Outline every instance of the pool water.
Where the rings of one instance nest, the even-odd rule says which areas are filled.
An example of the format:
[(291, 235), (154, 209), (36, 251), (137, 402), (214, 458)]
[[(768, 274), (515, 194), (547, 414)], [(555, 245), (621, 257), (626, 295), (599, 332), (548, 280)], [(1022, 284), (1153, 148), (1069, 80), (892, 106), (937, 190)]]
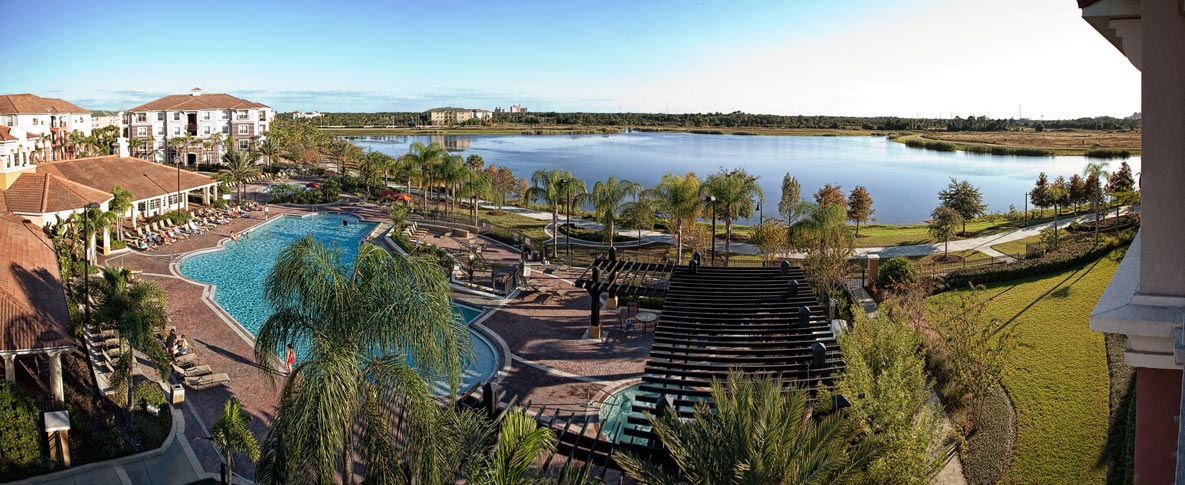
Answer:
[[(599, 412), (601, 432), (610, 442), (644, 444), (641, 439), (629, 435), (624, 430), (628, 428), (649, 431), (650, 427), (628, 423), (628, 417), (644, 417), (643, 413), (634, 411), (634, 405), (638, 404), (649, 409), (652, 414), (655, 405), (636, 399), (640, 395), (651, 398), (658, 397), (657, 393), (640, 390), (641, 384), (634, 384), (613, 393), (602, 403)], [(690, 410), (693, 408), (680, 406), (679, 410)]]
[[(215, 286), (214, 300), (254, 336), (273, 312), (264, 297), (264, 283), (279, 253), (296, 240), (310, 234), (324, 244), (337, 246), (341, 252), (343, 262), (350, 265), (356, 257), (360, 242), (378, 225), (360, 221), (352, 216), (319, 214), (305, 217), (283, 216), (245, 232), (240, 241), (226, 241), (222, 249), (198, 253), (185, 257), (178, 265), (180, 272), (190, 279)], [(492, 345), (486, 339), (470, 329), (470, 336), (474, 351), (474, 360), (468, 363), (463, 373), (461, 390), (491, 378), (499, 367), (500, 360)], [(459, 317), (468, 323), (481, 314), (480, 310), (455, 304)], [(298, 348), (298, 360), (302, 353)]]

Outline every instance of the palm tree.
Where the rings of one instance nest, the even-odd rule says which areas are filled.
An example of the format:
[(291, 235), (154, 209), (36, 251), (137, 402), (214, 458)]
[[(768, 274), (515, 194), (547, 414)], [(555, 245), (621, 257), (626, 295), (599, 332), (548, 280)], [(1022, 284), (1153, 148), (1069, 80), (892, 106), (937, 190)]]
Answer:
[[(557, 183), (558, 194), (565, 205), (565, 210), (566, 218), (565, 225), (570, 227), (572, 214), (574, 206), (582, 206), (590, 199), (590, 195), (584, 181), (572, 175), (568, 170), (561, 172), (561, 176)], [(567, 243), (567, 254), (570, 258), (570, 237), (566, 237)], [(559, 233), (557, 227), (557, 239)]]
[(226, 167), (219, 172), (230, 182), (238, 187), (238, 200), (241, 204), (244, 199), (245, 185), (247, 180), (251, 177), (259, 174), (260, 170), (256, 163), (257, 157), (248, 151), (232, 150), (223, 155), (222, 160)]
[(763, 198), (763, 193), (756, 181), (757, 177), (750, 176), (744, 169), (737, 168), (731, 171), (724, 171), (710, 176), (704, 184), (705, 191), (716, 198), (715, 204), (717, 212), (724, 222), (726, 231), (725, 266), (729, 265), (733, 219), (743, 217), (749, 217), (754, 210), (754, 197)]
[(450, 155), (444, 156), (437, 170), (437, 176), (444, 187), (448, 201), (446, 204), (446, 213), (450, 212), (449, 206), (451, 205), (454, 211), (456, 207), (456, 197), (457, 187), (464, 183), (467, 175), (473, 173), (464, 165), (464, 158), (459, 155)]
[[(391, 169), (393, 175), (398, 179), (406, 180), (406, 184), (405, 189), (409, 194), (412, 187), (412, 180), (418, 172), (417, 163), (413, 156), (409, 154), (404, 154), (397, 158)], [(409, 200), (410, 204), (414, 207), (414, 201)]]
[(604, 227), (605, 234), (604, 236), (610, 248), (613, 248), (613, 240), (615, 233), (615, 224), (617, 217), (627, 197), (636, 196), (641, 189), (641, 185), (625, 179), (618, 180), (610, 176), (605, 182), (598, 181), (594, 185), (592, 195), (594, 206)]
[(799, 203), (796, 213), (799, 214), (798, 220), (788, 227), (788, 238), (796, 243), (797, 247), (807, 249), (818, 248), (819, 251), (826, 251), (828, 247), (833, 246), (837, 241), (851, 236), (846, 223), (847, 214), (846, 207), (836, 204), (821, 205), (814, 202), (804, 201)]
[(628, 227), (637, 230), (637, 239), (641, 248), (642, 230), (652, 230), (654, 227), (654, 216), (657, 211), (656, 205), (652, 197), (652, 192), (648, 190), (644, 190), (639, 193), (636, 201), (625, 204), (621, 212), (621, 226)]
[[(1096, 186), (1092, 188), (1094, 193), (1093, 208), (1095, 215), (1094, 244), (1098, 245), (1101, 207), (1100, 199), (1102, 191), (1102, 180), (1110, 175), (1107, 171), (1109, 162), (1105, 161), (1091, 162), (1084, 168), (1083, 175), (1095, 178)], [(1118, 218), (1115, 223), (1118, 225)]]
[(103, 328), (118, 330), (121, 352), (116, 363), (112, 378), (113, 387), (126, 390), (128, 410), (133, 409), (132, 374), (136, 351), (146, 355), (154, 365), (162, 380), (169, 370), (169, 358), (163, 343), (154, 336), (165, 328), (167, 321), (165, 306), (165, 291), (153, 281), (132, 281), (132, 271), (125, 267), (104, 267), (97, 285), (92, 288), (92, 297), (95, 302), (95, 319)]
[(394, 161), (391, 156), (375, 151), (370, 151), (365, 153), (359, 160), (357, 164), (357, 171), (365, 186), (367, 199), (370, 199), (372, 195), (371, 190), (372, 186), (387, 172), (388, 165)]
[(396, 257), (372, 243), (361, 246), (353, 263), (343, 262), (341, 250), (325, 246), (308, 235), (283, 250), (265, 281), (265, 297), (275, 311), (261, 326), (255, 344), (255, 358), (262, 372), (274, 377), (278, 351), (292, 342), (303, 354), (284, 386), (275, 419), (265, 439), (256, 472), (262, 483), (281, 483), (310, 478), (324, 483), (332, 481), (344, 470), (343, 482), (352, 482), (355, 455), (365, 467), (366, 481), (397, 475), (402, 462), (396, 454), (401, 451), (429, 449), (432, 441), (440, 441), (431, 427), (435, 407), (428, 384), (442, 378), (456, 392), (464, 362), (473, 354), (466, 325), (455, 313), (448, 284), (437, 263), (429, 259)]
[[(418, 141), (411, 144), (409, 148), (409, 153), (405, 157), (420, 174), (421, 190), (423, 194), (423, 204), (426, 210), (428, 206), (428, 186), (431, 182), (431, 175), (443, 158), (448, 153), (437, 143), (433, 143), (426, 145)], [(410, 177), (408, 190), (410, 190)]]
[(271, 138), (263, 140), (254, 147), (258, 156), (265, 158), (269, 173), (271, 172), (274, 160), (282, 154), (283, 150), (281, 146)]
[(695, 224), (702, 208), (701, 183), (694, 173), (688, 173), (684, 176), (668, 173), (663, 176), (659, 184), (653, 189), (653, 193), (658, 211), (668, 222), (668, 230), (673, 227), (675, 232), (676, 240), (676, 264), (681, 266), (683, 251), (683, 239), (684, 229), (691, 224)]
[(240, 404), (237, 398), (231, 396), (225, 403), (223, 413), (212, 426), (209, 439), (215, 447), (225, 458), (227, 465), (227, 483), (231, 483), (230, 477), (233, 476), (233, 453), (241, 453), (247, 455), (251, 461), (258, 461), (260, 454), (259, 447), (254, 436), (247, 426), (247, 422), (251, 421), (251, 416), (241, 410)]
[[(558, 210), (563, 201), (562, 195), (560, 191), (560, 182), (565, 176), (564, 172), (554, 169), (545, 169), (532, 172), (531, 181), (532, 186), (528, 190), (528, 199), (542, 201), (550, 207), (552, 215), (552, 228), (558, 235)], [(553, 244), (553, 258), (558, 258), (558, 245)]]
[(653, 432), (659, 437), (678, 469), (677, 473), (626, 452), (618, 452), (614, 458), (630, 476), (643, 483), (766, 484), (814, 484), (842, 482), (863, 468), (874, 458), (872, 449), (851, 445), (859, 431), (851, 421), (837, 413), (818, 419), (812, 416), (808, 390), (786, 390), (780, 377), (746, 376), (735, 371), (729, 373), (726, 383), (713, 378), (710, 394), (715, 408), (706, 404), (696, 405), (693, 418), (683, 419), (670, 410), (666, 415), (649, 417)]
[(125, 215), (131, 207), (133, 194), (128, 191), (124, 190), (119, 186), (113, 186), (113, 198), (108, 204), (109, 211), (114, 214), (116, 218), (117, 234), (120, 240), (124, 239), (123, 223)]
[(485, 164), (484, 158), (477, 154), (470, 154), (465, 160), (465, 166), (475, 173), (480, 172), (484, 168)]
[(95, 261), (95, 241), (97, 237), (117, 222), (117, 214), (111, 211), (104, 211), (98, 208), (88, 209), (84, 208), (82, 212), (78, 212), (71, 214), (71, 223), (78, 225), (85, 239), (84, 243), (86, 250), (85, 257), (93, 262)]
[(470, 199), (470, 211), (474, 226), (479, 226), (478, 214), (479, 215), (478, 205), (480, 198), (489, 194), (492, 189), (492, 184), (489, 174), (482, 172), (467, 172), (461, 191), (463, 195)]

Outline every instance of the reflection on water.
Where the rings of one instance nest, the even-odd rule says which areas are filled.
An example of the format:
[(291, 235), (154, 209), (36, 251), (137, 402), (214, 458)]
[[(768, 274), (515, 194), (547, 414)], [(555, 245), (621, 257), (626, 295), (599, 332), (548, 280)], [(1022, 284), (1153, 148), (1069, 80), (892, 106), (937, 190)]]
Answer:
[[(702, 178), (723, 168), (742, 167), (758, 177), (766, 199), (763, 215), (775, 216), (782, 178), (787, 170), (799, 180), (807, 197), (825, 183), (840, 184), (847, 193), (856, 185), (866, 186), (874, 200), (875, 220), (885, 223), (916, 223), (925, 220), (937, 203), (937, 195), (953, 176), (979, 186), (991, 211), (1007, 211), (1012, 204), (1020, 211), (1038, 173), (1044, 171), (1051, 176), (1080, 174), (1088, 161), (1083, 157), (1022, 157), (930, 151), (910, 148), (882, 137), (819, 137), (710, 135), (682, 133), (634, 133), (611, 135), (492, 135), (368, 136), (350, 138), (361, 146), (396, 156), (406, 153), (411, 142), (440, 142), (449, 150), (480, 154), (488, 164), (510, 167), (518, 177), (529, 177), (536, 169), (565, 168), (584, 180), (590, 189), (595, 181), (614, 176), (653, 186), (666, 172), (694, 172)], [(1140, 159), (1136, 157), (1129, 160), (1134, 173), (1140, 172)], [(1112, 171), (1120, 162), (1111, 161)]]

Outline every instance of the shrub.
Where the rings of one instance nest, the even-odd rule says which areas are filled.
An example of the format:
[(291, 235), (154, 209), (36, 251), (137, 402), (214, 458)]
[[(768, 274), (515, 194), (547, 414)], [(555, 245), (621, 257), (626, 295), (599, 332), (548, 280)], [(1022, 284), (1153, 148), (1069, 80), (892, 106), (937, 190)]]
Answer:
[(189, 212), (183, 211), (173, 211), (158, 215), (155, 219), (155, 221), (166, 221), (174, 225), (183, 224), (189, 222), (191, 215)]
[(1113, 149), (1092, 149), (1085, 152), (1084, 156), (1090, 158), (1102, 158), (1106, 159), (1119, 158), (1126, 159), (1132, 156), (1131, 152), (1127, 150)]
[(989, 394), (973, 412), (972, 418), (976, 425), (976, 431), (966, 438), (963, 456), (964, 473), (971, 484), (996, 484), (1002, 480), (1012, 454), (1013, 426), (1011, 403), (1002, 388), (997, 387), (995, 392)]
[(0, 382), (0, 420), (3, 424), (0, 428), (0, 476), (11, 477), (25, 474), (38, 468), (43, 463), (44, 455), (42, 447), (42, 430), (40, 424), (40, 413), (29, 398), (24, 395), (14, 382)]
[(275, 203), (310, 204), (322, 204), (336, 201), (340, 195), (340, 191), (336, 183), (331, 179), (324, 183), (320, 189), (313, 189), (291, 184), (281, 184), (273, 185), (271, 189), (271, 200)]
[(947, 152), (952, 152), (956, 150), (956, 146), (953, 144), (945, 142), (919, 139), (912, 139), (906, 140), (905, 145), (912, 148), (917, 148)]
[(159, 384), (153, 381), (142, 381), (135, 386), (133, 392), (134, 400), (142, 411), (149, 405), (159, 408), (164, 405), (166, 401), (164, 393)]
[(899, 285), (913, 283), (918, 278), (918, 271), (909, 259), (902, 257), (895, 257), (890, 259), (880, 268), (876, 278), (876, 282), (879, 287), (886, 290), (892, 290)]
[(1047, 253), (1044, 257), (1024, 260), (1019, 262), (1002, 265), (988, 265), (956, 270), (948, 273), (938, 291), (966, 288), (968, 284), (983, 284), (1024, 278), (1059, 271), (1099, 258), (1116, 248), (1127, 245), (1134, 237), (1135, 231), (1127, 230), (1117, 237), (1113, 235), (1101, 240), (1099, 245), (1095, 246), (1092, 238), (1085, 234), (1080, 237), (1062, 237), (1059, 250)]

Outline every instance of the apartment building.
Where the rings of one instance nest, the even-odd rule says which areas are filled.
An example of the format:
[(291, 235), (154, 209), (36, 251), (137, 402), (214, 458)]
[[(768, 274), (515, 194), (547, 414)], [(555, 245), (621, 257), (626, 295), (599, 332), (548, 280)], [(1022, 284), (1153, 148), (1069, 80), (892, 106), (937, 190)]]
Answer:
[[(37, 148), (41, 153), (36, 156), (41, 160), (56, 160), (73, 158), (74, 150), (69, 141), (69, 136), (73, 131), (78, 131), (87, 136), (92, 134), (93, 126), (91, 112), (64, 100), (56, 98), (44, 98), (31, 93), (0, 95), (0, 127), (8, 127), (10, 137), (14, 132), (35, 140)], [(4, 152), (8, 158), (13, 160), (16, 146), (6, 146), (14, 140), (5, 140)]]
[(492, 119), (492, 114), (490, 111), (481, 109), (472, 109), (448, 107), (430, 109), (423, 113), (423, 119), (433, 125), (440, 125), (459, 124), (474, 119), (486, 121)]
[[(130, 139), (131, 155), (161, 162), (177, 162), (187, 165), (199, 163), (216, 163), (229, 148), (248, 150), (254, 142), (261, 140), (275, 116), (274, 110), (263, 104), (220, 93), (203, 93), (201, 89), (195, 87), (190, 94), (170, 95), (126, 110), (123, 119), (124, 134)], [(169, 142), (175, 139), (187, 139), (193, 142), (185, 146), (180, 146)]]

